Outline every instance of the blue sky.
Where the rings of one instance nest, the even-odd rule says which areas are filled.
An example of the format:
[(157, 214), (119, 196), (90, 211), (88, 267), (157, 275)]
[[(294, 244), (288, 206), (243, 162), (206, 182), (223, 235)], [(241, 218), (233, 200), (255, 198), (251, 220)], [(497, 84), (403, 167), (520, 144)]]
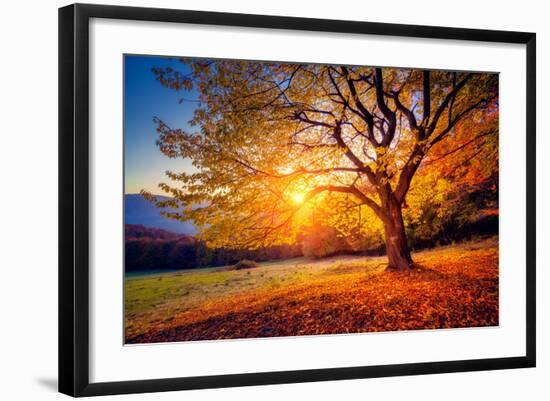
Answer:
[(125, 101), (124, 108), (125, 191), (126, 194), (137, 193), (143, 188), (155, 194), (163, 194), (158, 187), (158, 183), (169, 181), (164, 172), (168, 170), (177, 172), (193, 170), (189, 159), (170, 159), (162, 154), (155, 143), (157, 138), (156, 127), (152, 119), (156, 116), (166, 122), (170, 127), (188, 129), (188, 121), (191, 119), (196, 103), (183, 101), (180, 105), (179, 100), (183, 97), (187, 99), (197, 99), (197, 94), (193, 92), (178, 92), (164, 87), (156, 80), (151, 68), (156, 67), (164, 67), (169, 66), (184, 73), (189, 73), (189, 67), (172, 58), (153, 56), (140, 56), (126, 55), (124, 60), (125, 76), (124, 97)]

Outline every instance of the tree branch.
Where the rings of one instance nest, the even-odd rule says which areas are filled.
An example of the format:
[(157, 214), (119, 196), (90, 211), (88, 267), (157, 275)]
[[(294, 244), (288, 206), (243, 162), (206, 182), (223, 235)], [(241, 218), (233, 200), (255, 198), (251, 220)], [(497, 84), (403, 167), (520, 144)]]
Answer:
[(373, 116), (367, 109), (364, 105), (359, 98), (355, 85), (353, 81), (350, 76), (349, 70), (345, 66), (341, 66), (341, 70), (345, 80), (346, 80), (349, 89), (355, 104), (358, 109), (363, 117), (365, 121), (368, 125), (372, 125), (374, 121)]
[(320, 169), (308, 170), (310, 169), (300, 168), (291, 172), (283, 174), (275, 174), (264, 171), (256, 168), (252, 166), (248, 163), (237, 158), (231, 158), (230, 160), (238, 164), (255, 173), (269, 177), (274, 178), (286, 178), (291, 177), (297, 175), (316, 175), (329, 173), (334, 172), (348, 172), (359, 173), (363, 171), (359, 168), (347, 167), (333, 167)]
[(409, 189), (411, 181), (422, 160), (424, 156), (424, 151), (421, 145), (415, 144), (412, 152), (407, 161), (402, 169), (397, 185), (396, 184), (395, 195), (397, 200), (401, 205), (404, 200)]
[(445, 129), (444, 129), (438, 134), (430, 141), (430, 147), (434, 145), (445, 137), (454, 127), (460, 120), (472, 111), (476, 109), (481, 106), (484, 106), (488, 104), (488, 99), (480, 99), (479, 101), (471, 105), (461, 112), (457, 114), (454, 120), (450, 121)]
[(493, 134), (496, 130), (490, 130), (476, 136), (470, 140), (454, 149), (445, 153), (434, 159), (430, 159), (424, 162), (424, 164), (430, 164), (439, 161), (444, 158), (461, 150), (480, 139), (486, 136)]
[(304, 111), (298, 111), (296, 112), (295, 112), (293, 117), (297, 120), (311, 125), (318, 126), (322, 126), (328, 128), (334, 128), (334, 126), (329, 124), (322, 121), (312, 120), (308, 117)]
[(396, 125), (396, 113), (390, 109), (387, 105), (385, 101), (385, 95), (383, 87), (383, 76), (381, 68), (375, 68), (375, 83), (377, 104), (379, 109), (380, 109), (386, 120), (385, 121), (388, 125), (387, 131), (381, 130), (383, 134), (383, 139), (380, 145), (387, 147), (392, 141), (395, 133)]
[(339, 146), (344, 152), (346, 156), (360, 171), (365, 173), (372, 184), (377, 185), (378, 181), (374, 172), (357, 157), (352, 151), (342, 138), (341, 133), (341, 126), (339, 123), (334, 130), (333, 136)]
[(431, 112), (431, 106), (430, 83), (430, 71), (426, 70), (423, 73), (423, 103), (424, 101), (423, 110), (423, 125), (428, 124)]
[(398, 110), (406, 116), (408, 120), (411, 130), (416, 131), (417, 131), (418, 127), (416, 119), (414, 113), (409, 109), (405, 106), (403, 105), (399, 99), (399, 92), (393, 92), (392, 95), (395, 104)]
[(358, 199), (364, 204), (371, 208), (381, 219), (385, 219), (386, 217), (382, 208), (372, 199), (366, 195), (354, 186), (343, 186), (326, 185), (322, 186), (319, 186), (310, 191), (306, 196), (306, 201), (312, 198), (316, 195), (324, 191), (345, 193), (353, 195)]
[(460, 91), (472, 77), (474, 75), (470, 72), (466, 77), (457, 84), (447, 95), (436, 111), (436, 112), (426, 132), (426, 137), (431, 136), (436, 127), (440, 117), (443, 112)]

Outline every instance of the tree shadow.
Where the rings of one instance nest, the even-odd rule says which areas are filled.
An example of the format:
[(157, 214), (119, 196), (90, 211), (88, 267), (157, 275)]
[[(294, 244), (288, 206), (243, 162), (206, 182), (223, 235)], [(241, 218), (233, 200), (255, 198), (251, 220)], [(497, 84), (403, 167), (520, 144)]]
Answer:
[(35, 378), (35, 380), (38, 384), (47, 389), (51, 391), (57, 392), (58, 390), (58, 382), (57, 378), (53, 378), (49, 377), (50, 378)]

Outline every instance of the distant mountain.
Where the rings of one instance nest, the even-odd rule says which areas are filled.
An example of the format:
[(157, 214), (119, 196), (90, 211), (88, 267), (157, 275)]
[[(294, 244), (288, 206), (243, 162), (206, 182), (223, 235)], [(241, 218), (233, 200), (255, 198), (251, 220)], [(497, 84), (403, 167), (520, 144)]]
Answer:
[(288, 246), (289, 245), (276, 246), (252, 250), (220, 248), (216, 249), (210, 248), (203, 242), (190, 235), (171, 232), (157, 228), (146, 227), (142, 225), (125, 224), (125, 273), (142, 273), (207, 267), (224, 266), (231, 265), (243, 260), (263, 261), (277, 259), (284, 259), (302, 256), (300, 245)]
[(156, 240), (175, 240), (187, 243), (193, 244), (198, 241), (192, 236), (184, 234), (172, 232), (157, 228), (147, 227), (142, 225), (126, 224), (125, 227), (125, 237), (126, 241), (133, 240), (141, 239)]
[(184, 234), (178, 234), (161, 229), (146, 227), (141, 225), (125, 224), (125, 269), (126, 273), (141, 271), (174, 270), (198, 267), (203, 263), (201, 256), (204, 252), (200, 251), (205, 248), (198, 240), (191, 236)]
[[(197, 234), (197, 229), (192, 222), (183, 222), (167, 218), (161, 215), (161, 210), (139, 194), (125, 194), (125, 224), (140, 225), (147, 227), (156, 228), (180, 234), (193, 235)], [(168, 199), (165, 197), (159, 196), (160, 199)], [(166, 211), (174, 211), (171, 209), (166, 209)]]

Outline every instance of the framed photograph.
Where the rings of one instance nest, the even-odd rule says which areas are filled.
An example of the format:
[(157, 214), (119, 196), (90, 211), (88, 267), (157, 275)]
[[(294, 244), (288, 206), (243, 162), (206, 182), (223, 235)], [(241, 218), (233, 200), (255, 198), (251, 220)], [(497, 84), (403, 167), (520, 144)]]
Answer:
[(74, 396), (85, 396), (531, 367), (535, 366), (535, 33), (528, 33), (223, 13), (77, 4), (59, 9), (59, 391)]

